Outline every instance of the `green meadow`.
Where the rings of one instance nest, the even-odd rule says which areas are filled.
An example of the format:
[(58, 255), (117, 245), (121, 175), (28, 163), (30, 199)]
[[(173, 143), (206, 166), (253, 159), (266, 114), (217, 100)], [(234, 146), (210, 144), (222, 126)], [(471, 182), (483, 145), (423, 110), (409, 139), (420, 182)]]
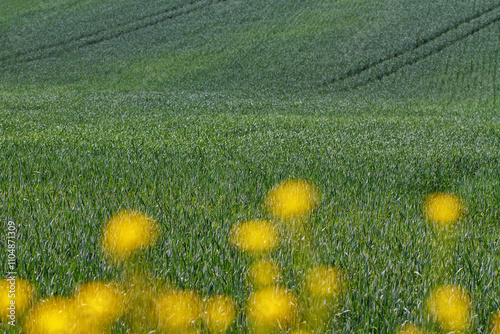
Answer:
[[(123, 280), (123, 269), (109, 261), (101, 250), (102, 229), (110, 217), (126, 207), (147, 213), (158, 221), (161, 232), (157, 243), (142, 253), (141, 266), (158, 280), (208, 296), (217, 293), (229, 295), (238, 304), (238, 315), (229, 332), (246, 333), (245, 304), (252, 290), (245, 278), (251, 259), (230, 245), (228, 234), (234, 224), (256, 218), (271, 219), (263, 201), (277, 183), (292, 178), (309, 180), (319, 188), (321, 201), (308, 218), (315, 262), (343, 268), (348, 278), (348, 289), (328, 318), (328, 333), (393, 333), (407, 321), (431, 333), (442, 333), (426, 312), (425, 305), (429, 292), (442, 283), (461, 285), (470, 293), (473, 308), (469, 333), (490, 333), (490, 321), (500, 304), (500, 2), (491, 0), (315, 0), (297, 1), (275, 0), (150, 0), (48, 0), (0, 1), (0, 203), (2, 276), (8, 272), (6, 245), (8, 221), (17, 223), (16, 247), (17, 275), (35, 284), (38, 299), (71, 295), (82, 282)], [(447, 236), (449, 250), (436, 247), (439, 232), (423, 216), (425, 195), (446, 191), (460, 196), (465, 208), (463, 216)], [(293, 249), (284, 245), (271, 253), (284, 269), (283, 286), (295, 292), (302, 286), (292, 265)], [(122, 319), (115, 324), (114, 333), (127, 333), (128, 323)], [(21, 333), (21, 325), (0, 327), (5, 333)]]

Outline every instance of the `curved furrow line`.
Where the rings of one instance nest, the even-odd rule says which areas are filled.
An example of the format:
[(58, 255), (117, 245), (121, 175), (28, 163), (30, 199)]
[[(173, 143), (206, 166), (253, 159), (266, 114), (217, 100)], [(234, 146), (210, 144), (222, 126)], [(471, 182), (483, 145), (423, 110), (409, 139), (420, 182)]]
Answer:
[[(481, 12), (472, 15), (446, 28), (436, 32), (429, 36), (416, 42), (415, 44), (408, 48), (396, 51), (389, 55), (376, 61), (354, 68), (332, 79), (324, 81), (320, 86), (325, 86), (342, 82), (378, 67), (383, 64), (405, 56), (420, 49), (465, 25), (470, 24), (479, 19), (499, 9), (500, 9), (500, 4), (488, 8)], [(451, 45), (496, 22), (499, 15), (495, 15), (493, 18), (482, 24), (467, 31), (453, 40), (426, 52), (425, 54), (408, 61), (394, 69), (380, 74), (368, 82), (377, 80), (393, 73), (403, 66), (411, 65), (436, 53)], [(349, 90), (365, 84), (364, 82), (356, 85), (341, 90)]]
[(500, 22), (500, 13), (494, 19), (490, 20), (479, 25), (470, 30), (466, 33), (449, 40), (433, 49), (428, 50), (421, 55), (414, 57), (394, 66), (387, 70), (380, 73), (373, 77), (370, 77), (363, 81), (342, 89), (344, 91), (349, 91), (363, 86), (372, 82), (380, 80), (386, 77), (395, 73), (403, 67), (410, 66), (433, 55), (442, 51), (447, 48), (468, 37), (496, 23)]
[(203, 9), (214, 4), (228, 0), (215, 0), (209, 1), (195, 0), (184, 4), (145, 16), (133, 21), (114, 26), (110, 28), (76, 36), (58, 42), (34, 49), (22, 51), (15, 54), (0, 58), (0, 65), (4, 65), (7, 62), (12, 65), (40, 60), (54, 55), (63, 53), (118, 38), (126, 34), (159, 24), (166, 21)]

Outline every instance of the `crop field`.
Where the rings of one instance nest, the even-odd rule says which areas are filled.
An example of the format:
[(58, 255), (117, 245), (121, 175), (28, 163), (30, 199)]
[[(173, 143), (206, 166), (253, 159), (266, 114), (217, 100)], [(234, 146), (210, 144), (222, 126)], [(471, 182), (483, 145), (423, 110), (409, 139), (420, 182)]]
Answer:
[(0, 333), (8, 333), (348, 333), (500, 333), (500, 2), (496, 0), (266, 0), (243, 1), (235, 0), (37, 0), (15, 1), (0, 0), (0, 264)]

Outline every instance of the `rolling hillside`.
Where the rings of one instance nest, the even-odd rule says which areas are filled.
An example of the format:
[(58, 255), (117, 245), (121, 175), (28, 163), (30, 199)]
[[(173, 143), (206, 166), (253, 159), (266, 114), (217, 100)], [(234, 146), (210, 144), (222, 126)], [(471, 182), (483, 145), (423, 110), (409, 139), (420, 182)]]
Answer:
[(472, 1), (318, 1), (178, 1), (174, 2), (156, 1), (143, 2), (125, 1), (46, 1), (17, 5), (4, 5), (0, 39), (1, 82), (5, 91), (39, 89), (46, 91), (128, 91), (211, 94), (222, 94), (241, 97), (264, 96), (268, 97), (330, 95), (345, 97), (371, 95), (380, 97), (460, 100), (464, 99), (495, 100), (498, 87), (498, 59), (500, 3), (492, 0)]
[[(252, 289), (246, 278), (253, 259), (231, 246), (229, 233), (235, 224), (257, 218), (274, 220), (263, 204), (273, 186), (292, 177), (317, 185), (322, 198), (306, 220), (312, 247), (310, 263), (339, 267), (346, 272), (348, 289), (326, 316), (326, 327), (334, 333), (394, 333), (407, 321), (431, 334), (443, 333), (425, 306), (431, 291), (441, 284), (456, 284), (468, 291), (471, 301), (468, 324), (470, 333), (491, 334), (492, 315), (500, 311), (500, 148), (500, 1), (494, 0), (32, 0), (14, 1), (0, 0), (0, 222), (16, 226), (16, 274), (34, 285), (37, 301), (71, 297), (85, 281), (113, 281), (129, 287), (149, 275), (166, 286), (195, 290), (203, 297), (219, 293), (234, 299), (238, 311), (229, 333), (248, 332), (246, 308)], [(136, 209), (158, 220), (158, 241), (123, 265), (111, 262), (103, 250), (103, 226), (121, 209)], [(424, 215), (423, 202), (430, 193), (449, 192), (464, 202), (461, 219), (442, 235)], [(282, 244), (269, 254), (282, 268), (281, 285), (300, 295), (305, 271), (297, 269), (295, 244)], [(135, 320), (123, 315), (104, 332), (129, 333)], [(22, 334), (23, 327), (10, 328), (3, 321), (0, 332)], [(6, 252), (0, 251), (2, 272), (8, 272)]]

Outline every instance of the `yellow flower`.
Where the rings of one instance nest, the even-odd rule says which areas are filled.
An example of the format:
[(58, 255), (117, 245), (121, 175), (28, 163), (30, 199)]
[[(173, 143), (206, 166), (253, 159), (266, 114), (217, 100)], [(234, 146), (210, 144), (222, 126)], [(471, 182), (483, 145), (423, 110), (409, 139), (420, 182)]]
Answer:
[(247, 307), (247, 315), (251, 324), (257, 327), (278, 327), (282, 329), (289, 325), (294, 318), (297, 307), (297, 300), (293, 294), (289, 291), (275, 286), (270, 286), (257, 291), (250, 296)]
[(177, 333), (182, 332), (190, 332), (194, 330), (196, 321), (198, 320), (201, 314), (201, 302), (199, 297), (193, 291), (175, 290), (166, 293), (157, 300), (156, 300), (155, 305), (157, 318), (160, 329), (164, 330), (168, 332), (173, 332)]
[(316, 187), (306, 181), (300, 180), (287, 180), (274, 187), (269, 193), (266, 200), (266, 204), (271, 213), (275, 216), (280, 218), (287, 219), (300, 217), (305, 215), (315, 208), (318, 202), (318, 193)]
[(249, 270), (249, 276), (252, 283), (257, 287), (261, 287), (277, 283), (281, 275), (281, 271), (277, 264), (271, 260), (265, 259), (257, 262), (252, 265)]
[(27, 316), (25, 323), (26, 332), (30, 334), (73, 334), (76, 321), (74, 310), (68, 300), (57, 297), (53, 297), (37, 303)]
[(229, 297), (221, 295), (209, 297), (205, 302), (204, 305), (203, 319), (206, 326), (211, 333), (221, 333), (227, 331), (234, 321), (236, 315), (235, 308), (235, 304)]
[(500, 310), (498, 311), (497, 311), (495, 315), (492, 317), (490, 326), (491, 328), (490, 334), (500, 334)]
[[(102, 332), (122, 314), (124, 307), (124, 297), (116, 285), (110, 283), (96, 282), (91, 282), (83, 285), (76, 294), (73, 299), (78, 317), (78, 327), (88, 333), (95, 333)], [(92, 332), (88, 328), (93, 328)]]
[(463, 209), (462, 204), (458, 196), (452, 194), (444, 193), (438, 193), (427, 196), (424, 205), (424, 213), (427, 219), (437, 224), (437, 226), (446, 227), (455, 222), (461, 217)]
[(294, 330), (289, 333), (291, 334), (312, 334), (312, 332), (311, 331), (303, 330)]
[(34, 295), (34, 288), (32, 284), (25, 280), (12, 277), (0, 280), (0, 320), (7, 322), (16, 319), (29, 305)]
[(471, 316), (471, 300), (467, 292), (459, 286), (446, 285), (438, 288), (432, 291), (427, 301), (428, 310), (433, 320), (445, 330), (452, 331), (458, 331), (466, 329), (469, 323)]
[(341, 293), (342, 293), (345, 287), (345, 280), (343, 272), (337, 268), (325, 266), (320, 266), (312, 268), (308, 273), (306, 280), (307, 288), (310, 293), (315, 296), (322, 297), (327, 297), (339, 295)]
[(157, 238), (158, 227), (156, 223), (153, 219), (142, 213), (130, 210), (124, 210), (119, 212), (109, 220), (104, 229), (103, 238), (103, 246), (106, 252), (112, 257), (116, 259), (123, 259), (127, 257), (136, 250), (144, 248), (153, 244)]
[(422, 331), (418, 329), (419, 328), (414, 325), (410, 324), (407, 323), (399, 328), (399, 330), (395, 333), (398, 334), (423, 334), (426, 333)]
[(242, 251), (246, 251), (253, 255), (257, 255), (271, 250), (277, 245), (277, 234), (275, 229), (272, 224), (264, 220), (254, 220), (246, 222), (234, 226), (231, 232), (230, 239), (232, 244)]

